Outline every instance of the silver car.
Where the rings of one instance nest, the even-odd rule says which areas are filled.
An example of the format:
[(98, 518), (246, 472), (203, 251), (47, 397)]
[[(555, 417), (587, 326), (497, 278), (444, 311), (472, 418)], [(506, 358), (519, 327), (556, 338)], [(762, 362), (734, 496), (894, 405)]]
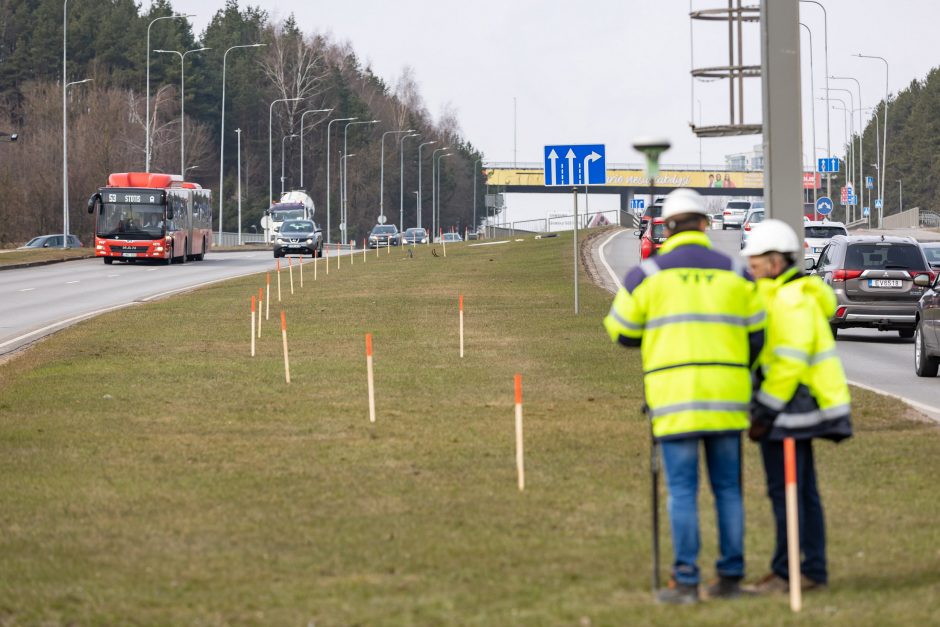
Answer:
[(753, 204), (749, 201), (742, 201), (732, 200), (727, 203), (722, 214), (723, 218), (722, 229), (724, 230), (730, 227), (741, 228), (749, 210), (750, 210)]

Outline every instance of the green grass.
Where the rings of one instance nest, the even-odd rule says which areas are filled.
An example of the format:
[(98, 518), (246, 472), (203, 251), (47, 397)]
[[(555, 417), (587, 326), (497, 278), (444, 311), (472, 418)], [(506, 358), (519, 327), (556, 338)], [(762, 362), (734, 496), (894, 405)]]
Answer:
[[(0, 367), (0, 625), (64, 624), (472, 624), (757, 624), (822, 623), (842, 625), (930, 623), (940, 605), (940, 455), (940, 434), (934, 425), (908, 420), (900, 402), (856, 391), (856, 438), (836, 447), (820, 443), (817, 462), (830, 530), (831, 591), (806, 599), (803, 617), (791, 618), (785, 598), (757, 599), (678, 609), (652, 605), (649, 590), (648, 425), (640, 415), (639, 353), (610, 344), (600, 325), (611, 297), (582, 281), (582, 315), (573, 316), (570, 237), (489, 247), (449, 246), (446, 260), (419, 246), (412, 260), (398, 250), (323, 273), (305, 265), (305, 287), (290, 297), (286, 271), (282, 276), (293, 383), (284, 382), (277, 306), (263, 329), (257, 358), (248, 357), (248, 299), (264, 275), (226, 282), (186, 295), (98, 317), (67, 329)], [(758, 452), (746, 445), (747, 556), (751, 578), (765, 574), (773, 541)], [(514, 460), (512, 376), (524, 375), (527, 491), (517, 491)], [(378, 421), (367, 420), (364, 333), (374, 333)], [(703, 571), (710, 576), (715, 556), (714, 516), (707, 488), (702, 498)], [(457, 294), (466, 296), (466, 358), (457, 358)], [(664, 573), (670, 545), (663, 523)]]
[(94, 250), (87, 248), (71, 248), (67, 249), (57, 248), (51, 249), (19, 250), (0, 251), (0, 267), (40, 262), (59, 261), (94, 257)]

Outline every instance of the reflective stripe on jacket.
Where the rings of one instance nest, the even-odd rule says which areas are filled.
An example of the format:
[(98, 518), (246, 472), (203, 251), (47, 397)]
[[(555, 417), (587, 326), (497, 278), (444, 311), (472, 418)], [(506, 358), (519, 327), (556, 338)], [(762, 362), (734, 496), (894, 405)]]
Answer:
[(775, 279), (758, 280), (758, 288), (768, 312), (767, 340), (760, 358), (760, 368), (753, 412), (755, 421), (774, 423), (768, 438), (775, 440), (791, 437), (802, 439), (820, 437), (839, 441), (852, 435), (850, 415), (850, 393), (828, 321), (836, 309), (836, 299), (832, 289), (817, 276), (803, 276), (795, 266)]
[(748, 411), (751, 398), (751, 366), (756, 360), (762, 346), (765, 315), (754, 283), (741, 262), (713, 250), (706, 234), (698, 231), (678, 233), (670, 237), (657, 254), (631, 270), (617, 294), (604, 324), (612, 340), (628, 345), (640, 345), (646, 397), (655, 437), (665, 439), (738, 431), (748, 428)]

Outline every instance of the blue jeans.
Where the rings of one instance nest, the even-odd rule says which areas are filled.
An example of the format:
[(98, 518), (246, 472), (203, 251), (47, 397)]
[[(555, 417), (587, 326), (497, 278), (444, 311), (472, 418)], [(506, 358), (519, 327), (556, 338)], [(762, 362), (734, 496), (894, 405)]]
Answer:
[(714, 495), (718, 522), (719, 558), (715, 564), (719, 576), (741, 578), (744, 574), (744, 514), (740, 480), (740, 433), (662, 441), (661, 446), (669, 495), (667, 506), (670, 518), (674, 559), (672, 575), (678, 583), (690, 585), (699, 584), (700, 576), (697, 561), (700, 545), (697, 503), (699, 456), (699, 441), (703, 442), (711, 488)]
[[(795, 440), (799, 541), (803, 559), (801, 565), (802, 574), (818, 583), (828, 583), (824, 511), (817, 486), (812, 440)], [(768, 488), (775, 519), (776, 537), (775, 548), (771, 562), (772, 571), (780, 577), (786, 580), (789, 576), (786, 525), (786, 509), (783, 446), (782, 441), (761, 441), (761, 448)]]

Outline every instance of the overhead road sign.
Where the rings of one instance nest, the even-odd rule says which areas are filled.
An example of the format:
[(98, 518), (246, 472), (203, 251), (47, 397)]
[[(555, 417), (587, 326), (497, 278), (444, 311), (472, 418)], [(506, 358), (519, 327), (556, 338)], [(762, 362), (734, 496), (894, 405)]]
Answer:
[(823, 196), (817, 199), (815, 207), (818, 214), (825, 216), (830, 215), (833, 209), (833, 205), (832, 201), (829, 197)]
[(602, 185), (607, 183), (606, 168), (605, 145), (564, 145), (544, 146), (544, 160), (545, 186)]
[(817, 160), (817, 171), (821, 173), (835, 173), (839, 172), (839, 158), (821, 158)]
[(630, 200), (631, 209), (645, 209), (645, 199), (641, 198), (634, 198)]

